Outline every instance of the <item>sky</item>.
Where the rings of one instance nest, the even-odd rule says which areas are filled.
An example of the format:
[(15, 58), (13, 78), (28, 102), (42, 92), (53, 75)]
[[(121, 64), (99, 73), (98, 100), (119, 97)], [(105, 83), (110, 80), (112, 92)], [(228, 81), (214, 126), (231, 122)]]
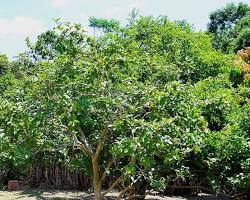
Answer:
[(186, 19), (189, 23), (193, 24), (196, 30), (205, 30), (208, 21), (209, 13), (224, 6), (228, 3), (235, 2), (244, 2), (250, 4), (250, 0), (0, 0), (1, 4), (0, 9), (0, 53), (5, 53), (11, 58), (21, 52), (26, 51), (25, 38), (29, 37), (34, 41), (37, 36), (55, 25), (53, 19), (60, 18), (64, 21), (67, 21), (80, 23), (87, 27), (88, 23), (88, 18), (91, 16), (117, 19), (125, 23), (129, 13), (130, 13), (133, 8), (139, 9), (141, 15), (151, 15), (155, 16), (164, 15), (168, 16), (170, 20), (177, 20)]

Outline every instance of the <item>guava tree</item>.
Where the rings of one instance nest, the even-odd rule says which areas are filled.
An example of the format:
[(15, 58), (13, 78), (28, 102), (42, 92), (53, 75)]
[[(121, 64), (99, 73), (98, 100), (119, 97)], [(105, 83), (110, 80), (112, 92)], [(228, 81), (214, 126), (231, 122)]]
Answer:
[[(202, 33), (195, 33), (189, 26), (171, 22), (165, 17), (155, 19), (151, 17), (140, 17), (131, 19), (128, 26), (119, 28), (116, 32), (109, 32), (97, 38), (87, 35), (79, 24), (60, 23), (54, 29), (41, 35), (35, 44), (29, 44), (31, 49), (21, 61), (26, 67), (21, 75), (12, 81), (12, 85), (6, 89), (1, 98), (1, 135), (7, 142), (9, 138), (15, 139), (7, 143), (19, 150), (19, 155), (13, 154), (14, 159), (28, 157), (31, 161), (38, 151), (44, 150), (44, 154), (60, 151), (65, 147), (74, 147), (81, 150), (85, 156), (82, 166), (91, 168), (91, 174), (93, 178), (94, 198), (98, 200), (120, 184), (122, 185), (122, 193), (130, 193), (133, 197), (145, 196), (145, 190), (141, 194), (131, 192), (141, 180), (146, 180), (151, 186), (163, 191), (167, 182), (166, 177), (171, 181), (192, 175), (190, 170), (196, 170), (203, 166), (203, 153), (207, 135), (209, 135), (214, 124), (224, 116), (216, 116), (225, 108), (230, 109), (223, 104), (218, 112), (213, 116), (217, 101), (211, 103), (212, 105), (202, 107), (205, 99), (200, 100), (194, 91), (193, 85), (212, 77), (216, 78), (220, 73), (226, 73), (230, 68), (231, 62), (227, 57), (213, 50), (209, 36)], [(219, 122), (219, 131), (229, 121)], [(2, 144), (1, 148), (6, 152), (7, 147)], [(191, 156), (197, 164), (192, 164)], [(208, 122), (213, 126), (208, 127)]]
[[(144, 107), (147, 105), (153, 86), (144, 84), (138, 80), (140, 74), (135, 70), (130, 67), (132, 63), (137, 62), (137, 58), (127, 52), (136, 48), (133, 43), (129, 48), (116, 36), (109, 37), (99, 41), (95, 38), (82, 34), (82, 41), (81, 45), (78, 49), (80, 53), (73, 56), (69, 53), (71, 45), (67, 46), (69, 51), (55, 56), (53, 60), (34, 61), (34, 65), (28, 70), (29, 73), (24, 76), (19, 80), (3, 95), (6, 101), (2, 105), (2, 114), (1, 123), (4, 127), (3, 131), (6, 136), (11, 138), (15, 138), (14, 148), (22, 149), (17, 143), (23, 139), (22, 145), (33, 150), (28, 152), (32, 154), (36, 151), (33, 145), (43, 148), (45, 142), (49, 142), (44, 138), (57, 138), (59, 147), (61, 145), (73, 145), (82, 150), (89, 159), (92, 165), (93, 183), (95, 199), (100, 199), (121, 182), (127, 182), (126, 185), (132, 186), (129, 178), (136, 172), (135, 167), (138, 161), (131, 156), (132, 153), (137, 154), (142, 153), (133, 149), (129, 152), (129, 156), (119, 156), (119, 160), (123, 159), (121, 163), (116, 160), (115, 152), (117, 151), (115, 147), (117, 142), (127, 137), (134, 142), (135, 132), (133, 121), (145, 115)], [(110, 177), (117, 178), (106, 191), (102, 191), (102, 186), (111, 166), (114, 170)], [(79, 30), (77, 26), (61, 27), (57, 29), (63, 33), (70, 34), (74, 31)], [(11, 109), (6, 109), (10, 103)], [(11, 113), (11, 117), (6, 117)], [(17, 159), (21, 157), (14, 157)]]

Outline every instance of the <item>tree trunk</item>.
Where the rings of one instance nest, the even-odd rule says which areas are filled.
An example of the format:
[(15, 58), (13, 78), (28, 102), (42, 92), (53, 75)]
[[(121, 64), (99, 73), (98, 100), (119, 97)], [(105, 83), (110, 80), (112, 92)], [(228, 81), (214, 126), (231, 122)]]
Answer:
[(102, 198), (102, 193), (101, 195), (102, 189), (100, 177), (100, 174), (98, 160), (94, 157), (93, 159), (92, 157), (92, 161), (93, 175), (93, 179), (94, 195), (94, 200), (101, 200)]

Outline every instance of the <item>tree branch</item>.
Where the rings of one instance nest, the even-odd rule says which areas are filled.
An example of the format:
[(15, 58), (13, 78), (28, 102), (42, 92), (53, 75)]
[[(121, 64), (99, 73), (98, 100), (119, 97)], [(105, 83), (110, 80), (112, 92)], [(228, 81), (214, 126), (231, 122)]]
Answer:
[(81, 140), (82, 140), (84, 145), (85, 145), (87, 149), (92, 155), (93, 157), (93, 152), (92, 147), (89, 143), (81, 127), (79, 125), (78, 129), (81, 135)]
[(120, 200), (123, 194), (130, 190), (132, 190), (134, 188), (131, 184), (130, 186), (128, 186), (123, 190), (120, 192), (116, 199), (116, 200)]
[(94, 157), (96, 160), (98, 159), (103, 148), (105, 140), (107, 139), (108, 135), (108, 127), (106, 126), (102, 132), (102, 133), (99, 139), (96, 150)]
[(93, 153), (81, 142), (78, 140), (75, 141), (77, 147), (79, 148), (90, 157), (93, 157)]
[(68, 131), (71, 135), (72, 136), (76, 146), (80, 149), (87, 155), (90, 157), (93, 157), (93, 153), (91, 149), (86, 144), (79, 141), (75, 134), (68, 130), (70, 129), (67, 128)]
[(104, 196), (113, 190), (113, 188), (117, 186), (124, 178), (125, 177), (121, 176), (117, 179), (116, 178), (116, 182), (115, 180), (112, 185), (111, 185), (109, 189), (108, 189), (102, 193), (102, 196)]

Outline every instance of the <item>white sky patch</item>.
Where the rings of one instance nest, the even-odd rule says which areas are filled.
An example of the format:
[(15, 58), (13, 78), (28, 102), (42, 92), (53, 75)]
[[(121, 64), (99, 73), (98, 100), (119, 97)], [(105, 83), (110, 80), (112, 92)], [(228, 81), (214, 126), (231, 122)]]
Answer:
[(80, 20), (79, 20), (83, 26), (83, 28), (87, 31), (85, 32), (91, 33), (91, 28), (87, 25), (89, 25), (89, 16), (85, 14), (81, 14), (80, 16)]
[(5, 53), (12, 57), (15, 55), (26, 50), (25, 38), (28, 37), (33, 41), (35, 38), (37, 36), (46, 30), (46, 26), (42, 21), (31, 18), (33, 17), (25, 16), (18, 16), (11, 19), (2, 17), (0, 17), (0, 53)]
[(128, 16), (130, 12), (134, 9), (138, 9), (140, 14), (142, 14), (141, 12), (147, 9), (148, 3), (148, 1), (146, 0), (129, 0), (126, 6), (115, 6), (111, 7), (105, 11), (104, 16), (108, 18), (113, 18), (118, 19), (123, 21), (123, 20), (127, 19)]
[(144, 10), (147, 4), (147, 1), (145, 0), (132, 0), (128, 6), (129, 10), (135, 9)]
[[(113, 18), (121, 21), (122, 24), (126, 24), (129, 13), (131, 12), (133, 8), (139, 9), (139, 14), (145, 16), (151, 15), (155, 16), (164, 15), (168, 16), (170, 20), (174, 20), (187, 19), (190, 23), (194, 24), (197, 30), (205, 30), (209, 19), (208, 20), (209, 13), (226, 5), (226, 3), (235, 2), (244, 2), (249, 4), (249, 0), (208, 0), (204, 1), (198, 0), (47, 0), (39, 1), (29, 0), (21, 1), (15, 0), (13, 5), (13, 1), (2, 1), (0, 9), (0, 52), (6, 53), (10, 56), (17, 55), (17, 53), (25, 49), (25, 37), (35, 38), (35, 36), (45, 31), (55, 25), (51, 19), (60, 18), (64, 21), (69, 21), (78, 23), (82, 23), (87, 30), (90, 29), (87, 27), (89, 15), (90, 16), (109, 18)], [(43, 21), (37, 20), (38, 18)]]
[(0, 28), (1, 26), (0, 33), (0, 38), (1, 40), (11, 38), (27, 36), (32, 37), (37, 35), (41, 33), (45, 30), (45, 26), (43, 22), (32, 18), (28, 16), (18, 16), (12, 19), (4, 18), (2, 18), (0, 16)]
[(71, 1), (70, 3), (70, 0), (52, 0), (52, 5), (57, 8), (65, 8), (70, 5)]
[(120, 7), (116, 6), (115, 6), (113, 7), (112, 7), (109, 9), (105, 11), (104, 16), (108, 18), (119, 18), (119, 16), (124, 15), (124, 11), (126, 14), (127, 10), (128, 9)]

